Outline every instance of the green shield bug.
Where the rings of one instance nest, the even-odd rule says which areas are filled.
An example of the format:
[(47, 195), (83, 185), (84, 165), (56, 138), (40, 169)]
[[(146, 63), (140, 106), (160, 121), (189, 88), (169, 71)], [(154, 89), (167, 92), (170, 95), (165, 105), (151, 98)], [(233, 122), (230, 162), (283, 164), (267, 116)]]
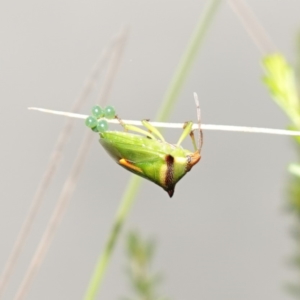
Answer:
[[(199, 101), (195, 98), (197, 110), (199, 137), (198, 145), (197, 146), (192, 128), (193, 122), (186, 122), (183, 128), (184, 130), (176, 144), (171, 144), (167, 142), (159, 131), (146, 120), (141, 121), (143, 125), (148, 131), (144, 130), (132, 125), (127, 125), (115, 115), (115, 110), (111, 107), (104, 108), (104, 117), (109, 118), (116, 118), (125, 130), (124, 132), (114, 131), (107, 131), (107, 127), (105, 119), (98, 119), (101, 109), (100, 107), (93, 107), (92, 112), (93, 116), (86, 118), (86, 125), (96, 132), (99, 132), (100, 137), (99, 142), (112, 158), (121, 166), (127, 170), (135, 174), (151, 181), (163, 188), (172, 198), (175, 187), (178, 181), (198, 163), (201, 157), (201, 150), (203, 142), (203, 136), (201, 128)], [(194, 148), (194, 152), (184, 149), (180, 145), (189, 134), (191, 138)], [(128, 133), (129, 130), (137, 133)], [(105, 111), (108, 112), (106, 117)]]

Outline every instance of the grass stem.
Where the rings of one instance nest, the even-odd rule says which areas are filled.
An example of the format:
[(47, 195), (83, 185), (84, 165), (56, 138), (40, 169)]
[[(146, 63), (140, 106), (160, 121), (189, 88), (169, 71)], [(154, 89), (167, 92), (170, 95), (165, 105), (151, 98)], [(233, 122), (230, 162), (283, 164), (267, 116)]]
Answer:
[[(294, 136), (300, 136), (300, 131), (267, 128), (253, 127), (240, 126), (226, 125), (201, 124), (201, 128), (205, 130), (229, 131), (234, 132), (258, 133)], [(80, 114), (66, 112), (50, 110), (41, 108), (30, 107), (29, 109), (52, 114), (60, 115), (68, 117), (81, 119), (85, 119), (89, 116)], [(153, 126), (159, 128), (163, 128), (182, 129), (185, 123), (179, 123), (157, 122), (148, 122)], [(122, 120), (126, 125), (143, 126), (142, 122), (137, 120)], [(106, 119), (107, 123), (118, 124), (120, 122), (116, 119)], [(193, 124), (192, 129), (198, 129), (198, 123)]]
[[(5, 266), (0, 278), (0, 300), (14, 271), (16, 264), (31, 230), (33, 224), (39, 211), (46, 193), (61, 161), (63, 149), (64, 149), (71, 135), (74, 125), (74, 120), (68, 118), (60, 132), (54, 147), (47, 166), (33, 198), (30, 207), (8, 258)], [(111, 51), (115, 45), (116, 41), (114, 38), (108, 47), (102, 51), (97, 61), (91, 71), (91, 73), (84, 84), (81, 94), (75, 101), (71, 109), (72, 112), (78, 112), (87, 100), (107, 60)]]
[[(170, 114), (176, 99), (190, 70), (199, 48), (202, 42), (213, 17), (221, 1), (219, 0), (209, 0), (206, 8), (202, 16), (200, 17), (199, 22), (187, 48), (177, 68), (165, 95), (156, 119), (159, 121), (165, 121)], [(111, 230), (103, 252), (101, 253), (92, 276), (84, 300), (94, 300), (102, 282), (109, 261), (125, 220), (132, 206), (141, 182), (140, 178), (136, 176), (132, 176), (130, 180), (124, 195), (121, 201), (120, 207)]]
[[(26, 295), (31, 285), (33, 280), (39, 269), (44, 259), (48, 249), (53, 239), (59, 225), (68, 206), (68, 204), (75, 189), (78, 179), (86, 158), (93, 139), (92, 133), (87, 132), (78, 151), (70, 172), (64, 184), (63, 189), (57, 201), (56, 205), (38, 246), (35, 252), (19, 288), (15, 296), (14, 300), (22, 300)], [(101, 106), (106, 101), (112, 86), (112, 81), (114, 80), (120, 60), (120, 56), (122, 55), (127, 36), (127, 30), (122, 29), (116, 38), (117, 42), (111, 52), (104, 83), (102, 87), (103, 92), (101, 99), (102, 101)]]
[(253, 12), (248, 4), (243, 0), (227, 0), (231, 8), (236, 14), (240, 20), (246, 30), (261, 53), (262, 55), (266, 55), (271, 53), (275, 53), (277, 50), (270, 37), (256, 16)]

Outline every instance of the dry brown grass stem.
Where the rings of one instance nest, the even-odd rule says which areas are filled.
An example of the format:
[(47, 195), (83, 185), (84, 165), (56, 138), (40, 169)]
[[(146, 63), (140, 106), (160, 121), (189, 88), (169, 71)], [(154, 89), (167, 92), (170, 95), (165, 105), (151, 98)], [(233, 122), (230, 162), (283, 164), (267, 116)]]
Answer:
[[(46, 168), (46, 169), (38, 186), (25, 219), (8, 258), (5, 266), (0, 278), (0, 300), (3, 294), (16, 265), (18, 259), (31, 230), (32, 226), (41, 206), (43, 199), (61, 161), (63, 150), (69, 138), (74, 126), (74, 120), (68, 119), (60, 132)], [(117, 40), (113, 39), (109, 46), (101, 52), (100, 56), (93, 68), (84, 85), (80, 96), (76, 99), (71, 108), (71, 112), (78, 112), (88, 98), (95, 84), (97, 79), (107, 60)]]
[(59, 225), (62, 219), (68, 205), (70, 199), (75, 189), (78, 178), (83, 166), (89, 149), (93, 138), (93, 136), (89, 131), (85, 136), (78, 151), (76, 158), (69, 175), (64, 185), (61, 193), (54, 210), (49, 221), (34, 255), (27, 270), (22, 282), (14, 299), (17, 300), (24, 299), (30, 287), (32, 282), (40, 267), (44, 259), (48, 249)]
[[(84, 139), (83, 144), (79, 149), (76, 161), (73, 166), (69, 176), (65, 183), (64, 187), (48, 225), (25, 276), (15, 299), (23, 299), (32, 281), (40, 266), (53, 237), (53, 236), (67, 206), (68, 201), (72, 194), (86, 155), (91, 143), (91, 138), (88, 134)], [(30, 209), (12, 252), (4, 272), (3, 281), (1, 277), (1, 285), (3, 290), (10, 276), (29, 233), (42, 201), (42, 199), (53, 177), (61, 159), (63, 149), (72, 131), (74, 125), (73, 121), (67, 120), (65, 125), (59, 136), (52, 155), (42, 180), (39, 186)], [(85, 102), (96, 83), (97, 78), (108, 60), (111, 62), (116, 60), (115, 56), (118, 51), (121, 54), (126, 37), (127, 31), (122, 30), (122, 32), (112, 39), (108, 47), (102, 51), (99, 59), (92, 70), (91, 74), (85, 83), (82, 93), (72, 107), (72, 111), (77, 112)], [(110, 62), (110, 70), (112, 64)]]
[(265, 55), (276, 52), (277, 50), (270, 37), (258, 19), (249, 6), (245, 1), (241, 0), (227, 0), (231, 8), (237, 15), (246, 30), (254, 42), (257, 47), (260, 51), (262, 55)]
[[(65, 183), (62, 191), (57, 201), (57, 203), (40, 242), (33, 257), (14, 299), (19, 300), (24, 299), (37, 272), (42, 263), (48, 249), (60, 222), (68, 205), (70, 199), (74, 191), (81, 170), (83, 166), (92, 142), (92, 135), (88, 132), (84, 138), (79, 149), (71, 170)], [(112, 83), (116, 74), (127, 37), (128, 30), (123, 28), (121, 32), (114, 40), (114, 46), (111, 50), (112, 52), (109, 59), (109, 63), (103, 86), (102, 85), (101, 101), (105, 102), (111, 90)]]

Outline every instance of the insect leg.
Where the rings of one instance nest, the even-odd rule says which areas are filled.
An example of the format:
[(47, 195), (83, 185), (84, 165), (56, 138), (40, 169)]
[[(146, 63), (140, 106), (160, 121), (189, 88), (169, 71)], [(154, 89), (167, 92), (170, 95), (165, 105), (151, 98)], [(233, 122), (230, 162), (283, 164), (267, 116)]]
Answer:
[(146, 120), (143, 120), (141, 121), (145, 128), (146, 127), (150, 132), (151, 133), (152, 133), (157, 137), (163, 141), (165, 142), (165, 139), (164, 138), (157, 128), (152, 125)]
[(156, 140), (156, 138), (150, 133), (133, 125), (128, 125), (123, 122), (117, 115), (116, 118), (119, 122), (122, 127), (123, 127), (125, 131), (129, 131), (129, 130), (131, 131), (140, 133), (146, 135), (146, 136), (151, 138), (152, 139)]
[[(182, 142), (192, 131), (193, 122), (186, 122), (184, 125), (183, 130), (184, 128), (184, 130), (179, 139), (176, 145), (179, 146)], [(194, 145), (194, 142), (193, 143)], [(197, 147), (196, 148), (197, 150)]]
[(196, 143), (194, 135), (192, 128), (193, 124), (192, 122), (188, 122), (184, 124), (184, 130), (177, 143), (177, 145), (178, 147), (187, 136), (189, 134), (192, 140), (193, 145), (196, 151), (200, 153), (201, 153), (201, 151), (203, 143), (203, 133), (201, 127), (201, 115), (200, 106), (197, 94), (195, 93), (194, 92), (194, 97), (196, 105), (197, 113), (197, 119), (198, 123), (199, 135), (198, 146)]
[(191, 137), (194, 148), (195, 151), (199, 151), (198, 150), (196, 143), (194, 134), (194, 130), (192, 130), (189, 135), (191, 136), (189, 137)]

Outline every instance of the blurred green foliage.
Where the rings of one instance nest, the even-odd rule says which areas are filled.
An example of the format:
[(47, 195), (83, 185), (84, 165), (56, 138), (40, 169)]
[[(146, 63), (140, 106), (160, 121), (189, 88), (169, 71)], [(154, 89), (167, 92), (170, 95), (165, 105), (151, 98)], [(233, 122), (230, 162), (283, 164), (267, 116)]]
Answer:
[(293, 125), (295, 125), (299, 130), (300, 126), (300, 105), (296, 83), (295, 73), (290, 65), (286, 61), (284, 57), (280, 54), (275, 54), (267, 56), (263, 60), (263, 64), (265, 68), (266, 76), (262, 79), (268, 88), (271, 95), (276, 102), (289, 117)]
[[(272, 97), (275, 101), (287, 115), (292, 123), (288, 127), (292, 130), (300, 130), (300, 100), (299, 96), (300, 86), (300, 37), (299, 35), (298, 46), (298, 57), (296, 65), (294, 69), (290, 66), (281, 54), (275, 54), (267, 56), (263, 60), (263, 65), (267, 74), (263, 79)], [(291, 257), (290, 262), (298, 271), (298, 275), (300, 275), (300, 163), (291, 163), (288, 168), (290, 175), (290, 180), (288, 184), (289, 189), (288, 206), (289, 211), (295, 216), (295, 219), (292, 231), (292, 236), (294, 237), (296, 244), (296, 249), (294, 255)], [(296, 299), (300, 299), (300, 282), (287, 284), (287, 289)], [(295, 147), (298, 157), (298, 161), (300, 161), (300, 137), (295, 137)]]
[(128, 264), (126, 270), (132, 287), (136, 298), (122, 298), (125, 300), (167, 300), (167, 298), (162, 297), (158, 295), (157, 291), (157, 287), (161, 280), (161, 276), (158, 274), (153, 274), (150, 269), (154, 251), (154, 242), (151, 240), (146, 241), (141, 238), (139, 234), (135, 232), (128, 233), (127, 242), (127, 248)]

